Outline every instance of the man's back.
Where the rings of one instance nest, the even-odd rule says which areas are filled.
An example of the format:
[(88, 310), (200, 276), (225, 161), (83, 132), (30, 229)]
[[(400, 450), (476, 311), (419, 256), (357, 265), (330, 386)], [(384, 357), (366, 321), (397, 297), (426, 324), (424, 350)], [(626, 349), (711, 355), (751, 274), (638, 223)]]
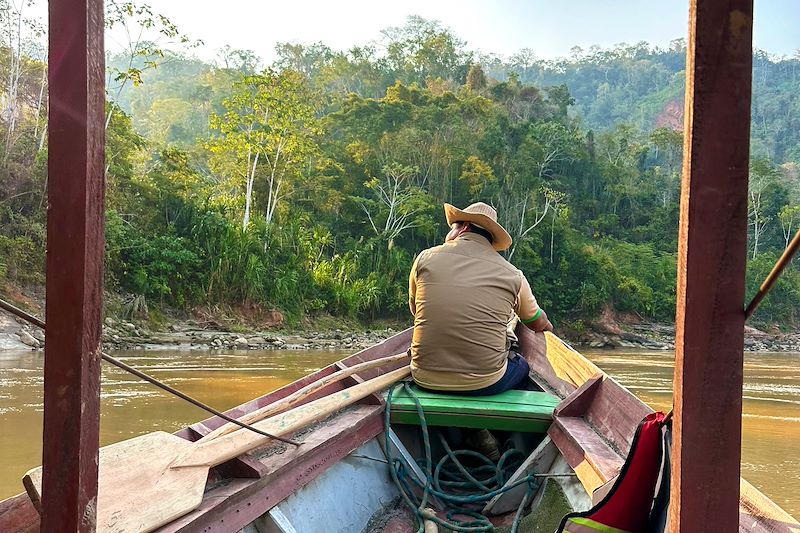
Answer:
[(508, 350), (506, 328), (512, 316), (522, 282), (521, 273), (498, 254), (485, 237), (472, 233), (466, 233), (455, 240), (421, 252), (410, 277), (410, 303), (415, 315), (414, 334), (412, 344), (412, 369), (415, 380), (425, 387), (442, 390), (476, 390), (492, 384), (502, 377), (506, 367)]

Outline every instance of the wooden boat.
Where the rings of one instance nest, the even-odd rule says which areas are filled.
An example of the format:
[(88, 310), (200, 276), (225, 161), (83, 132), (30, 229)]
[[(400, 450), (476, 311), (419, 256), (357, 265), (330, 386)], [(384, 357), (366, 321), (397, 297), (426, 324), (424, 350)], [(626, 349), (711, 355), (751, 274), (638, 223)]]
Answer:
[[(157, 529), (162, 532), (229, 532), (290, 533), (382, 531), (397, 532), (414, 530), (414, 515), (399, 503), (399, 492), (388, 471), (384, 450), (388, 447), (393, 456), (407, 458), (412, 476), (419, 475), (412, 457), (421, 452), (420, 422), (400, 393), (393, 401), (395, 408), (387, 444), (385, 426), (385, 394), (374, 394), (293, 436), (303, 444), (295, 448), (282, 443), (270, 443), (211, 469), (199, 507)], [(556, 526), (565, 512), (588, 509), (610, 487), (623, 464), (640, 420), (653, 410), (554, 335), (535, 333), (523, 327), (517, 329), (521, 349), (531, 368), (531, 393), (542, 401), (534, 407), (497, 406), (491, 399), (464, 401), (468, 405), (454, 408), (451, 403), (426, 399), (428, 424), (490, 427), (511, 439), (528, 457), (508, 483), (534, 472), (546, 480), (537, 487), (531, 506), (538, 527)], [(412, 332), (408, 330), (228, 412), (238, 418), (271, 404), (308, 385), (354, 365), (406, 351)], [(800, 523), (748, 483), (741, 480), (740, 531), (765, 532), (800, 532)], [(25, 492), (0, 503), (0, 533), (39, 531), (39, 515)], [(525, 487), (494, 497), (484, 508), (498, 528), (511, 523)], [(364, 371), (322, 388), (307, 400), (323, 397), (402, 366), (402, 361), (388, 367)], [(211, 418), (175, 433), (192, 442), (222, 426), (222, 419)], [(524, 518), (520, 531), (527, 530)]]

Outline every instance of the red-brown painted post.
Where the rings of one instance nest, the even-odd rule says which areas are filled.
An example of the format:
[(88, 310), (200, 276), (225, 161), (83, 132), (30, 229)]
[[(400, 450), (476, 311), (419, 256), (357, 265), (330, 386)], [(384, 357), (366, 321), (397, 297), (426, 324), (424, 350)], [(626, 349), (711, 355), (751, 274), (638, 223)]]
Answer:
[(691, 0), (689, 38), (687, 56), (684, 157), (679, 240), (676, 357), (674, 388), (674, 436), (670, 532), (738, 532), (743, 362), (744, 290), (747, 243), (747, 197), (751, 93), (753, 0)]
[(99, 430), (100, 352), (104, 243), (104, 89), (103, 0), (49, 0), (48, 227), (46, 277), (46, 315), (47, 331), (44, 372), (44, 434), (42, 500), (43, 506), (42, 531), (94, 531), (96, 518)]

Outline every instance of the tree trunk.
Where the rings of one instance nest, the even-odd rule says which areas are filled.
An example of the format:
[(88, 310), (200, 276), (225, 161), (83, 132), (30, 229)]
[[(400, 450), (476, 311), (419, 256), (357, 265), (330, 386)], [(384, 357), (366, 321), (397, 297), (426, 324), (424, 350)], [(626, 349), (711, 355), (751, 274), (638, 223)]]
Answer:
[(252, 204), (252, 197), (255, 174), (260, 154), (257, 151), (251, 167), (250, 163), (251, 157), (251, 152), (249, 148), (247, 162), (248, 160), (246, 195), (246, 203), (243, 224), (243, 231), (247, 231), (249, 223)]

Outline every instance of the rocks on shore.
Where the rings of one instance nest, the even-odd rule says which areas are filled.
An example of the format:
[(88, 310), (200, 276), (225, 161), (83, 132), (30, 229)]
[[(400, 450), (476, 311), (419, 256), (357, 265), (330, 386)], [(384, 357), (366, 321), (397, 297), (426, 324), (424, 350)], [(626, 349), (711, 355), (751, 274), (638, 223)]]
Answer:
[(24, 344), (35, 349), (39, 348), (41, 344), (39, 340), (38, 340), (32, 335), (27, 331), (21, 330), (18, 334), (20, 341)]
[[(671, 350), (675, 348), (675, 327), (669, 325), (645, 323), (621, 326), (616, 324), (611, 328), (604, 328), (595, 323), (592, 329), (578, 333), (575, 345), (594, 348), (637, 348), (661, 350)], [(768, 333), (746, 325), (745, 329), (744, 350), (752, 352), (800, 352), (800, 332), (788, 333)]]
[(299, 334), (283, 333), (279, 336), (272, 332), (236, 333), (196, 328), (191, 324), (171, 324), (167, 331), (155, 332), (148, 332), (131, 323), (123, 323), (106, 319), (103, 336), (104, 349), (136, 349), (159, 348), (227, 350), (316, 349), (332, 349), (355, 350), (366, 348), (394, 334), (394, 330), (390, 328), (378, 331), (353, 332), (340, 329)]
[[(372, 331), (353, 331), (338, 329), (292, 333), (263, 331), (235, 332), (205, 329), (193, 322), (181, 322), (170, 324), (165, 331), (151, 331), (136, 323), (107, 317), (103, 323), (103, 348), (107, 350), (116, 349), (170, 349), (245, 350), (301, 349), (312, 350), (336, 349), (341, 350), (361, 350), (396, 334), (392, 328)], [(675, 326), (651, 323), (620, 324), (610, 315), (603, 315), (579, 330), (571, 330), (567, 336), (567, 341), (576, 346), (603, 349), (643, 349), (674, 350)], [(0, 349), (44, 349), (46, 336), (42, 330), (0, 312)], [(783, 333), (775, 329), (767, 332), (746, 326), (744, 343), (746, 351), (777, 351), (800, 352), (800, 332)]]

